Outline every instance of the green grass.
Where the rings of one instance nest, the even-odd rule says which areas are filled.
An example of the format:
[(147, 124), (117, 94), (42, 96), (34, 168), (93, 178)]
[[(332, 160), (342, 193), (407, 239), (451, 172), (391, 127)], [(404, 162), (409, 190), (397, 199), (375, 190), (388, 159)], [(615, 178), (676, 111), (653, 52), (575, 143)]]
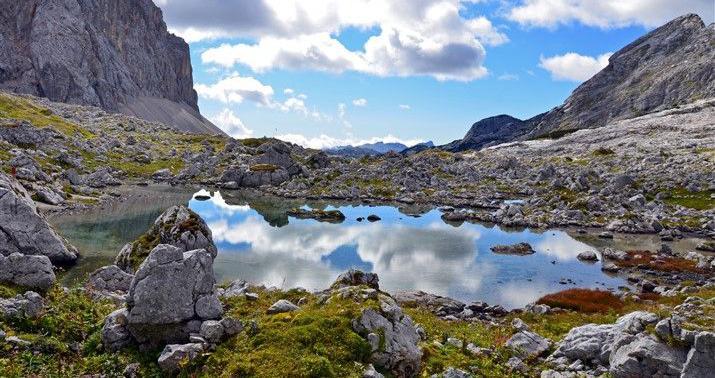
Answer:
[(250, 171), (255, 172), (274, 172), (281, 168), (280, 167), (276, 165), (270, 164), (255, 164), (250, 167)]
[[(219, 346), (205, 361), (197, 361), (189, 367), (189, 373), (207, 377), (232, 377), (236, 376), (273, 377), (277, 374), (287, 377), (360, 377), (370, 354), (370, 346), (362, 337), (353, 331), (350, 322), (359, 315), (361, 308), (377, 305), (373, 302), (357, 303), (352, 300), (333, 298), (328, 304), (318, 304), (315, 296), (295, 290), (284, 292), (261, 291), (259, 301), (248, 301), (243, 298), (234, 298), (227, 302), (228, 315), (246, 321), (254, 320), (258, 325), (259, 333), (245, 331)], [(278, 299), (287, 299), (296, 302), (304, 296), (310, 299), (298, 312), (284, 314), (266, 315), (266, 309)]]
[(664, 201), (667, 203), (673, 205), (677, 205), (698, 210), (707, 210), (715, 208), (715, 198), (711, 198), (711, 195), (715, 193), (715, 191), (706, 191), (694, 192), (692, 193), (683, 188), (678, 188), (670, 191), (670, 196)]
[(6, 94), (0, 94), (0, 118), (12, 118), (27, 121), (40, 128), (51, 127), (63, 134), (69, 137), (79, 135), (86, 139), (94, 138), (94, 134), (81, 127), (69, 122), (62, 118), (54, 114), (48, 109), (36, 105), (20, 97)]

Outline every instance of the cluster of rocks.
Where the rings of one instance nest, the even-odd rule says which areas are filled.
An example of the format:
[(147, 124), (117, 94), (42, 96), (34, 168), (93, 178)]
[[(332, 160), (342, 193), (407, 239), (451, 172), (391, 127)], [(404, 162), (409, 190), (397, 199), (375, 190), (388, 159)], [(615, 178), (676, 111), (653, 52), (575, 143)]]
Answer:
[[(575, 376), (579, 373), (597, 376), (607, 373), (614, 377), (654, 376), (671, 377), (708, 377), (715, 366), (715, 361), (711, 358), (715, 353), (715, 333), (706, 331), (688, 331), (683, 329), (681, 322), (677, 317), (661, 319), (653, 313), (638, 311), (620, 317), (615, 324), (606, 324), (602, 325), (590, 324), (572, 329), (558, 344), (556, 350), (545, 360), (555, 369), (541, 375), (551, 377), (562, 377)], [(655, 335), (651, 334), (645, 328), (650, 325), (655, 325)]]
[(467, 304), (454, 299), (420, 291), (400, 291), (394, 294), (395, 300), (403, 306), (416, 307), (420, 307), (428, 310), (442, 319), (450, 321), (457, 321), (484, 322), (496, 324), (509, 313), (506, 309), (499, 305), (490, 305), (484, 302), (474, 302)]
[(204, 249), (214, 258), (217, 253), (217, 247), (213, 244), (211, 230), (200, 216), (185, 206), (181, 205), (171, 207), (158, 217), (150, 229), (136, 241), (125, 245), (115, 259), (115, 264), (127, 272), (132, 273), (151, 250), (159, 244), (171, 245), (183, 252), (199, 249)]

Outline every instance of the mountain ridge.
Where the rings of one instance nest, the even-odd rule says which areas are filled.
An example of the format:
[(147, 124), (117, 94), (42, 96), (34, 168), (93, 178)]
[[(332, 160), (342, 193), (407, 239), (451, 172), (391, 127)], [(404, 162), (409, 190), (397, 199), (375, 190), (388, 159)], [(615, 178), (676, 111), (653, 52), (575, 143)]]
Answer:
[(601, 127), (613, 121), (627, 119), (693, 102), (699, 99), (715, 97), (715, 24), (706, 26), (698, 15), (688, 14), (679, 17), (649, 32), (622, 48), (610, 57), (608, 66), (577, 87), (563, 104), (527, 120), (522, 120), (505, 115), (486, 118), (475, 123), (463, 138), (439, 147), (452, 152), (479, 149), (502, 143), (546, 137), (558, 137), (580, 129)]

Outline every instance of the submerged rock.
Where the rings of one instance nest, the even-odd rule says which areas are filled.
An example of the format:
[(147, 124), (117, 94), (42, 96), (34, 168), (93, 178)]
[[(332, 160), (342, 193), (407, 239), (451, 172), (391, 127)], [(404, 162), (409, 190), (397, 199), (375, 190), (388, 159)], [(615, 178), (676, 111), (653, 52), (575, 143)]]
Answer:
[(534, 254), (535, 252), (530, 244), (522, 242), (517, 244), (511, 245), (497, 245), (490, 247), (491, 251), (497, 254), (516, 255), (522, 256)]
[(34, 203), (25, 189), (14, 179), (0, 172), (0, 254), (7, 256), (14, 253), (20, 253), (26, 255), (41, 255), (46, 256), (54, 263), (72, 263), (77, 259), (78, 255), (77, 251), (58, 235), (47, 222), (44, 217), (39, 214)]
[(314, 219), (322, 222), (337, 223), (342, 223), (346, 218), (342, 212), (338, 210), (325, 210), (313, 209), (309, 210), (298, 208), (292, 209), (287, 212), (287, 215), (293, 217), (300, 219)]

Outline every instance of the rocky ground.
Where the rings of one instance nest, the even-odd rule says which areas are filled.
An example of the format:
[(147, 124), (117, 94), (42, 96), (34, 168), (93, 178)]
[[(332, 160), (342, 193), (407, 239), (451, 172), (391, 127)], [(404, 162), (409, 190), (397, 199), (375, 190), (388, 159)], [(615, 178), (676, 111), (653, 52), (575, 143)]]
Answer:
[(54, 103), (41, 99), (0, 94), (0, 163), (5, 171), (14, 172), (36, 201), (60, 208), (91, 204), (117, 194), (111, 187), (122, 184), (143, 184), (151, 181), (214, 186), (227, 190), (249, 188), (284, 197), (373, 202), (395, 202), (443, 207), (447, 222), (486, 221), (507, 225), (540, 228), (569, 226), (605, 228), (609, 232), (660, 233), (665, 240), (687, 233), (715, 236), (715, 100), (707, 100), (591, 130), (582, 130), (555, 140), (537, 140), (503, 145), (476, 152), (452, 153), (434, 149), (411, 155), (390, 154), (362, 159), (335, 157), (271, 139), (234, 140), (230, 138), (179, 133), (163, 126), (93, 108)]
[[(410, 155), (390, 154), (362, 159), (335, 157), (271, 139), (236, 140), (175, 132), (164, 126), (92, 108), (52, 103), (46, 100), (0, 93), (0, 346), (0, 376), (42, 375), (51, 370), (64, 377), (90, 374), (142, 376), (181, 374), (203, 376), (274, 376), (276, 371), (297, 376), (577, 376), (706, 376), (713, 366), (715, 314), (713, 281), (715, 220), (715, 100), (708, 100), (590, 130), (582, 130), (555, 140), (531, 140), (468, 153), (451, 153), (433, 149)], [(334, 285), (321, 292), (267, 288), (241, 281), (217, 286), (213, 274), (213, 258), (217, 251), (205, 222), (185, 207), (173, 207), (163, 214), (146, 234), (120, 250), (115, 264), (92, 273), (82, 289), (61, 288), (57, 285), (56, 268), (73, 264), (79, 252), (53, 230), (43, 217), (49, 212), (72, 211), (119, 199), (125, 194), (119, 185), (146, 185), (152, 182), (236, 189), (291, 198), (400, 203), (404, 207), (430, 209), (439, 206), (446, 222), (485, 221), (511, 226), (584, 228), (608, 239), (613, 232), (658, 233), (664, 242), (691, 233), (704, 237), (699, 250), (677, 255), (665, 245), (654, 251), (602, 251), (582, 254), (581, 260), (601, 262), (603, 270), (626, 276), (638, 290), (615, 295), (607, 292), (567, 291), (512, 312), (480, 302), (467, 304), (425, 293), (387, 293), (380, 291), (377, 276), (353, 271), (339, 277)], [(286, 209), (285, 214), (338, 222), (341, 214), (319, 210)], [(530, 245), (495, 246), (497, 253), (528, 254)]]
[[(663, 289), (643, 285), (639, 292), (617, 295), (604, 291), (576, 289), (550, 295), (525, 308), (510, 311), (478, 301), (470, 304), (421, 292), (388, 293), (380, 290), (378, 275), (352, 270), (340, 275), (328, 289), (312, 292), (301, 289), (278, 290), (240, 280), (218, 285), (214, 278), (213, 261), (217, 250), (205, 221), (183, 205), (168, 209), (145, 234), (119, 251), (115, 264), (93, 271), (82, 288), (58, 287), (49, 256), (15, 253), (0, 259), (0, 375), (9, 377), (40, 376), (230, 376), (403, 377), (426, 376), (441, 377), (504, 376), (581, 377), (608, 375), (615, 377), (652, 376), (707, 377), (713, 367), (715, 347), (715, 284), (710, 271), (697, 282), (682, 280)], [(33, 204), (20, 189), (4, 184), (2, 199), (22, 207)], [(602, 255), (618, 264), (643, 257), (615, 252)], [(26, 208), (25, 224), (46, 225), (41, 214)], [(16, 184), (13, 178), (2, 176), (5, 183)], [(56, 243), (67, 244), (61, 238), (55, 237)]]

